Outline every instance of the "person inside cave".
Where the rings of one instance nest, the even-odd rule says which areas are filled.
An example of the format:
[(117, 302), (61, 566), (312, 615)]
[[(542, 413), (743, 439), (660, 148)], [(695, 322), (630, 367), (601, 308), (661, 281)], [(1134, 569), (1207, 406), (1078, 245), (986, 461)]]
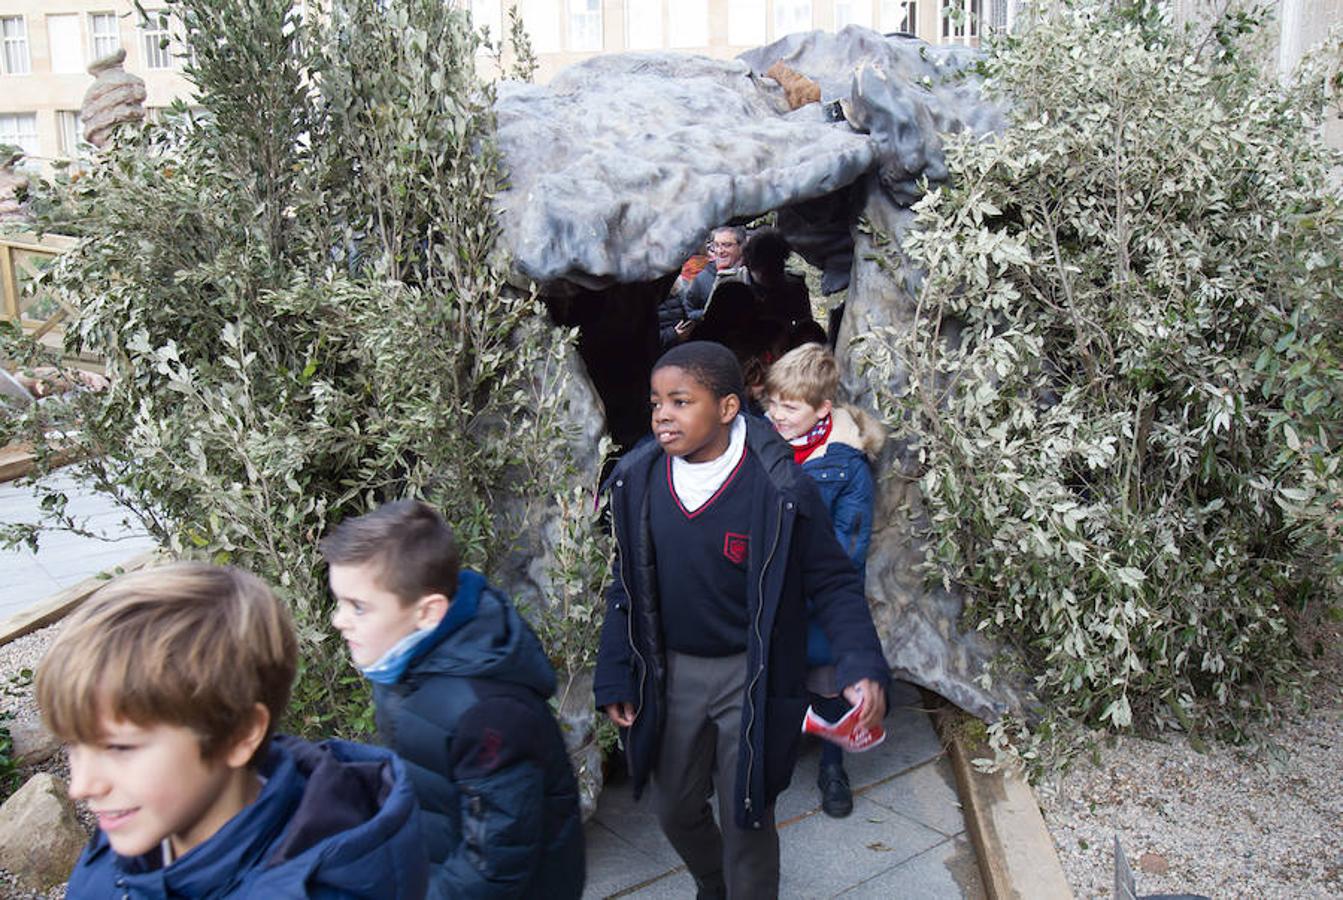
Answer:
[(788, 241), (776, 228), (768, 227), (757, 230), (749, 237), (743, 250), (743, 262), (749, 274), (749, 282), (766, 315), (782, 320), (791, 326), (813, 320), (809, 293), (805, 282), (801, 277), (786, 270), (786, 263), (792, 251)]

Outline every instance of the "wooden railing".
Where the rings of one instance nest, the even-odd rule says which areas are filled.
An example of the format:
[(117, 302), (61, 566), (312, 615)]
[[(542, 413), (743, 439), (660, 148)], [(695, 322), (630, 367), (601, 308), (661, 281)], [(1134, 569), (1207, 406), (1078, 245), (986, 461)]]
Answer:
[[(33, 280), (45, 265), (76, 243), (74, 238), (56, 235), (45, 235), (40, 240), (30, 235), (0, 232), (0, 313), (5, 321), (17, 323), (34, 339), (56, 350), (63, 348), (63, 331), (65, 323), (78, 316), (79, 310), (51, 292), (34, 289)], [(66, 361), (86, 367), (97, 360), (90, 356), (83, 355)]]

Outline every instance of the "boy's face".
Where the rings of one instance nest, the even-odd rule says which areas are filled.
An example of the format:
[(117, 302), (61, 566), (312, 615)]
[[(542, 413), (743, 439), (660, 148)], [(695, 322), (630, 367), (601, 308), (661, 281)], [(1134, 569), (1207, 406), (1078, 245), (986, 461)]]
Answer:
[(767, 415), (780, 435), (786, 440), (790, 441), (807, 434), (818, 422), (832, 411), (832, 403), (827, 400), (818, 407), (814, 407), (804, 400), (787, 399), (772, 394), (767, 405)]
[(713, 460), (725, 453), (730, 441), (730, 427), (740, 408), (740, 401), (736, 394), (718, 398), (691, 374), (678, 366), (664, 366), (652, 374), (650, 397), (652, 430), (660, 444), (667, 453), (693, 463)]
[[(399, 596), (381, 585), (376, 564), (371, 562), (354, 565), (332, 564), (329, 569), (330, 588), (337, 602), (332, 618), (333, 625), (346, 640), (354, 663), (360, 668), (365, 668), (375, 663), (402, 638), (423, 627), (432, 627), (446, 610), (446, 600), (440, 595), (433, 595), (410, 605), (403, 605)], [(435, 598), (444, 600), (435, 617), (432, 602)]]
[(264, 733), (264, 724), (255, 744), (231, 747), (216, 761), (204, 760), (197, 735), (186, 727), (162, 724), (147, 726), (104, 716), (101, 741), (95, 744), (72, 743), (69, 747), (70, 797), (86, 802), (116, 854), (135, 857), (159, 846), (164, 837), (170, 839), (175, 854), (180, 856), (209, 838), (254, 798), (257, 787), (255, 776), (245, 767)]

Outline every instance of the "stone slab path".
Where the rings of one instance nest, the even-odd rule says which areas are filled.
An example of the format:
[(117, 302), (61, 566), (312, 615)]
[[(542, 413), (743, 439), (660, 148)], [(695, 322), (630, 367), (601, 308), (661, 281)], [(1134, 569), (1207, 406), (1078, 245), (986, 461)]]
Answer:
[[(869, 753), (848, 756), (846, 763), (855, 795), (855, 811), (845, 819), (831, 819), (820, 811), (816, 779), (820, 751), (813, 743), (804, 750), (789, 789), (780, 797), (776, 809), (781, 845), (781, 898), (906, 898), (910, 900), (985, 897), (973, 849), (966, 833), (952, 770), (916, 688), (899, 682), (892, 689), (887, 741)], [(686, 898), (695, 896), (694, 882), (659, 829), (647, 796), (635, 803), (627, 779), (611, 784), (602, 794), (596, 814), (587, 825), (588, 874), (585, 898)]]
[[(108, 541), (61, 532), (43, 534), (37, 554), (26, 547), (0, 551), (0, 619), (8, 618), (97, 573), (110, 569), (156, 546), (154, 542), (138, 525), (124, 523), (125, 513), (107, 498), (77, 484), (69, 474), (57, 473), (49, 481), (71, 497), (66, 510), (78, 519), (85, 519), (89, 529), (105, 536)], [(35, 522), (41, 517), (38, 500), (31, 486), (11, 482), (0, 485), (0, 523)]]

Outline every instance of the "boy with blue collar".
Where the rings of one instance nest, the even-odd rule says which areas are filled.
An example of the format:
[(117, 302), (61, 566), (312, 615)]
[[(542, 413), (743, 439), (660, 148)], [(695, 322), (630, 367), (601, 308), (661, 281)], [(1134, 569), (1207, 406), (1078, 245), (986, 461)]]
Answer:
[(418, 501), (402, 500), (342, 523), (320, 542), (337, 606), (332, 622), (347, 642), (354, 663), (373, 683), (378, 730), (383, 740), (405, 760), (422, 811), (423, 831), (431, 863), (429, 898), (580, 897), (584, 881), (584, 847), (576, 783), (562, 736), (546, 701), (556, 688), (555, 675), (534, 633), (504, 595), (492, 589), (480, 573), (460, 569), (453, 531), (432, 508)]
[(68, 619), (40, 665), (35, 690), (46, 726), (68, 746), (71, 797), (85, 804), (99, 826), (70, 876), (65, 895), (72, 900), (96, 898), (314, 898), (318, 900), (418, 900), (424, 896), (427, 872), (419, 814), (404, 764), (386, 750), (339, 741), (310, 742), (272, 733), (288, 702), (297, 664), (297, 643), (288, 612), (264, 583), (241, 569), (196, 563), (181, 563), (120, 576), (98, 591)]

